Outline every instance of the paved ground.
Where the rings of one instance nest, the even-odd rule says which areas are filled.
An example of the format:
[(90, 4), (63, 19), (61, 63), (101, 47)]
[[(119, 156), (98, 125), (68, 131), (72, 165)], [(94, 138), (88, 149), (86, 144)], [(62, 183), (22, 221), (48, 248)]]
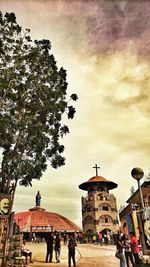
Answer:
[[(77, 245), (76, 256), (77, 266), (80, 267), (118, 267), (119, 265), (119, 260), (113, 255), (115, 255), (115, 251), (116, 249), (114, 245), (108, 246), (103, 246), (91, 244), (79, 244)], [(27, 245), (29, 249), (33, 252), (33, 260), (35, 262), (27, 266), (34, 267), (42, 267), (51, 266), (56, 267), (54, 266), (67, 267), (68, 265), (68, 261), (67, 257), (68, 251), (67, 246), (62, 245), (61, 250), (61, 252), (60, 263), (56, 263), (55, 259), (55, 255), (53, 255), (53, 262), (51, 263), (45, 263), (46, 245), (45, 243), (41, 243), (37, 244), (28, 243)]]

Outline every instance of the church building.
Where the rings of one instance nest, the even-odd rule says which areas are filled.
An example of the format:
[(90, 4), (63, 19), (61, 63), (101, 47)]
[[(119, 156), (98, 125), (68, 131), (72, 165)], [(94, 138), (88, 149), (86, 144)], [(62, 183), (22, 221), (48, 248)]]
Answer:
[(33, 235), (40, 238), (46, 237), (48, 232), (52, 232), (55, 231), (63, 233), (65, 232), (69, 233), (70, 232), (79, 232), (82, 230), (76, 224), (67, 218), (59, 214), (52, 212), (48, 211), (41, 207), (41, 196), (39, 191), (38, 191), (35, 198), (35, 207), (31, 208), (27, 211), (24, 211), (15, 213), (15, 219), (16, 223), (19, 227), (21, 232), (23, 232), (26, 239), (31, 238)]
[(103, 176), (98, 176), (98, 168), (97, 163), (94, 168), (96, 169), (96, 176), (93, 177), (79, 185), (79, 189), (87, 191), (87, 195), (86, 197), (82, 197), (82, 216), (83, 232), (85, 233), (90, 232), (94, 233), (99, 232), (103, 232), (101, 233), (105, 234), (109, 232), (116, 234), (117, 233), (119, 229), (118, 216), (115, 196), (109, 192), (110, 190), (115, 189), (118, 185), (115, 183), (102, 177)]

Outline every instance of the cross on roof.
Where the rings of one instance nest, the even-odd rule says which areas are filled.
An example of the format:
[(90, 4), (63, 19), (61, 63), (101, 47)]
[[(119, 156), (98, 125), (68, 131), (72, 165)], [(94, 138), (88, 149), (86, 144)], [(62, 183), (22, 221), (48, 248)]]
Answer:
[(96, 176), (98, 176), (98, 169), (99, 169), (101, 168), (96, 165), (98, 164), (95, 164), (95, 167), (92, 167), (96, 169)]

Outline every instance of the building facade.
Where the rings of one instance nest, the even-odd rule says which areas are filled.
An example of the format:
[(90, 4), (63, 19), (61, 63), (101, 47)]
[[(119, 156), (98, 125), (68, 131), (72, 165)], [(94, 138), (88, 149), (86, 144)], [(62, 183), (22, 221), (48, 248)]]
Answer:
[(130, 232), (134, 232), (136, 236), (140, 243), (142, 243), (142, 242), (141, 238), (143, 234), (141, 233), (144, 233), (144, 239), (143, 243), (145, 243), (144, 245), (144, 249), (148, 255), (149, 253), (150, 255), (150, 181), (145, 181), (141, 186), (144, 204), (144, 209), (145, 210), (141, 209), (141, 200), (139, 190), (136, 190), (130, 198), (126, 201), (128, 205), (120, 211), (119, 215), (121, 224), (121, 230), (123, 234), (125, 234), (129, 235)]
[(105, 234), (109, 232), (116, 233), (117, 233), (119, 229), (118, 218), (117, 208), (116, 203), (116, 199), (114, 195), (109, 193), (109, 190), (113, 189), (117, 187), (117, 184), (111, 181), (109, 181), (104, 178), (100, 176), (94, 176), (86, 182), (79, 185), (79, 188), (88, 192), (86, 197), (82, 197), (82, 219), (83, 231), (84, 233), (91, 232), (95, 233), (97, 232), (101, 232)]

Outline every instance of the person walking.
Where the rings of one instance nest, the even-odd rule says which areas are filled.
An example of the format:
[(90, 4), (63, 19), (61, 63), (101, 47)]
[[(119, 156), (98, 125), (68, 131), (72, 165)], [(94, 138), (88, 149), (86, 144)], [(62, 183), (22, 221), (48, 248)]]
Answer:
[(56, 237), (54, 243), (55, 254), (56, 262), (59, 263), (60, 262), (60, 258), (59, 260), (60, 257), (60, 255), (61, 243), (60, 245), (61, 240), (58, 233), (57, 232)]
[(103, 241), (103, 237), (102, 232), (99, 232), (98, 235), (100, 245), (102, 246)]
[(96, 244), (96, 234), (94, 234), (92, 238), (93, 243)]
[(130, 242), (131, 250), (133, 254), (135, 262), (135, 267), (136, 265), (136, 264), (140, 264), (142, 262), (140, 258), (139, 257), (139, 251), (138, 242), (137, 238), (136, 238), (134, 233), (132, 232), (130, 232)]
[(123, 249), (124, 247), (122, 241), (122, 239), (120, 235), (118, 235), (116, 247), (117, 247), (117, 251), (118, 255), (117, 258), (119, 258), (120, 262), (120, 267), (126, 267), (125, 258)]
[(108, 245), (108, 237), (106, 232), (104, 235), (104, 241), (105, 245)]
[(64, 243), (65, 246), (67, 243), (67, 235), (66, 230), (63, 235)]
[(49, 258), (49, 262), (52, 262), (53, 254), (53, 246), (54, 240), (53, 233), (50, 232), (48, 237), (46, 239), (47, 247), (46, 260), (45, 260), (47, 263)]
[(130, 241), (127, 235), (124, 235), (122, 238), (125, 251), (125, 256), (127, 267), (129, 267), (129, 259), (133, 267), (135, 267), (135, 265), (133, 255), (131, 250)]
[(68, 266), (71, 267), (71, 258), (73, 262), (73, 266), (75, 267), (76, 266), (75, 255), (75, 247), (77, 246), (76, 242), (74, 238), (74, 235), (72, 234), (69, 235), (68, 248)]

